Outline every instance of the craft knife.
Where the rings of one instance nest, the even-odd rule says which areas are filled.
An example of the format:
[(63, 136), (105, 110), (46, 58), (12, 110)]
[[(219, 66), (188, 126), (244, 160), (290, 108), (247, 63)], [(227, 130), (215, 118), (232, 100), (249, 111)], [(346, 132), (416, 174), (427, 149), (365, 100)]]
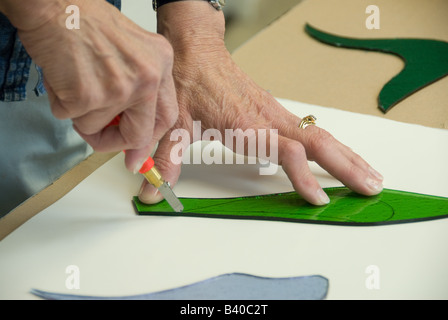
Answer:
[(143, 165), (139, 171), (147, 180), (151, 184), (158, 189), (165, 199), (175, 212), (183, 212), (183, 205), (174, 193), (170, 186), (169, 182), (165, 181), (162, 177), (160, 173), (154, 165), (154, 161), (150, 156), (147, 161)]
[[(160, 173), (156, 168), (152, 157), (149, 157), (143, 165), (139, 171), (146, 179), (152, 185), (157, 188), (167, 202), (172, 208), (176, 212), (182, 212), (184, 207), (171, 188), (169, 182), (165, 181)], [(120, 116), (116, 116), (112, 122), (108, 126), (118, 125), (120, 120)]]

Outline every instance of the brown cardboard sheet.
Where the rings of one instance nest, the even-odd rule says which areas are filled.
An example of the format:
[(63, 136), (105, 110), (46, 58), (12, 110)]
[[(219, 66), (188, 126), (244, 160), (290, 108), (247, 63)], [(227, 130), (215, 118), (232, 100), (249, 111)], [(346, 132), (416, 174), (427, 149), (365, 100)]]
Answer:
[[(305, 23), (309, 23), (322, 30), (345, 36), (377, 38), (382, 37), (395, 37), (430, 38), (448, 41), (448, 21), (446, 17), (448, 10), (448, 1), (444, 0), (368, 0), (305, 0), (247, 42), (232, 54), (234, 59), (257, 83), (277, 97), (377, 116), (404, 122), (439, 128), (448, 128), (448, 76), (419, 91), (401, 102), (385, 115), (377, 108), (377, 98), (382, 86), (401, 70), (403, 63), (398, 57), (387, 54), (331, 47), (318, 42), (304, 33)], [(111, 155), (94, 154), (60, 178), (51, 185), (0, 220), (0, 240), (33, 216), (58, 200), (111, 157)], [(374, 4), (380, 8), (380, 30), (368, 30), (365, 25), (365, 21), (369, 15), (364, 12), (369, 4)]]
[(63, 175), (49, 186), (34, 196), (30, 198), (5, 216), (0, 219), (0, 241), (14, 230), (40, 212), (61, 198), (103, 164), (112, 158), (112, 157), (118, 153), (95, 153), (89, 157)]
[[(390, 54), (333, 47), (319, 42), (304, 33), (304, 25), (308, 23), (321, 30), (343, 36), (359, 38), (427, 38), (448, 41), (448, 21), (446, 17), (448, 10), (448, 1), (442, 0), (378, 0), (374, 1), (358, 0), (305, 0), (251, 39), (233, 53), (234, 60), (260, 85), (274, 96), (308, 103), (377, 116), (399, 121), (438, 128), (448, 128), (448, 76), (415, 93), (392, 108), (386, 115), (377, 108), (377, 98), (382, 87), (403, 68), (404, 64), (400, 58)], [(365, 22), (370, 15), (365, 10), (371, 3), (379, 7), (380, 29), (367, 29)]]

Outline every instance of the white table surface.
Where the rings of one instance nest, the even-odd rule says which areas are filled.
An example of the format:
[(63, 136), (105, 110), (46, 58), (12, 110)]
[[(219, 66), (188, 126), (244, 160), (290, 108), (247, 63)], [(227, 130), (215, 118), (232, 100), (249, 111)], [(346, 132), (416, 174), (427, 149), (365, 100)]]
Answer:
[[(349, 227), (280, 222), (181, 217), (137, 216), (131, 203), (132, 196), (137, 194), (142, 177), (128, 173), (124, 167), (121, 153), (97, 170), (63, 198), (31, 219), (0, 242), (0, 299), (36, 299), (28, 292), (31, 288), (72, 294), (114, 296), (131, 295), (158, 291), (185, 285), (224, 273), (239, 272), (270, 277), (321, 275), (329, 279), (328, 299), (448, 299), (448, 219), (397, 225), (369, 227)], [(326, 129), (361, 155), (385, 176), (385, 188), (396, 189), (448, 197), (448, 131), (406, 124), (364, 115), (284, 100), (280, 100), (287, 108), (301, 116), (312, 113), (317, 116), (319, 125)], [(289, 181), (280, 169), (275, 176), (259, 176), (258, 165), (202, 165), (184, 165), (181, 177), (174, 190), (178, 196), (203, 197), (224, 197), (292, 191)], [(80, 289), (69, 289), (66, 285), (67, 275), (66, 268), (72, 264), (79, 268)], [(369, 289), (365, 282), (369, 275), (365, 269), (375, 265), (379, 271), (380, 289)], [(312, 168), (323, 187), (341, 185), (312, 162)]]

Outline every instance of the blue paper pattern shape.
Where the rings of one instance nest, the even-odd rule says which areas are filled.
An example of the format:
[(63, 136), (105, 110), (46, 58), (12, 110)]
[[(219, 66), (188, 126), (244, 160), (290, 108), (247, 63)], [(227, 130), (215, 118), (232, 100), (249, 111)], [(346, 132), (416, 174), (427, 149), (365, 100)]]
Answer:
[(32, 289), (31, 293), (44, 299), (57, 300), (321, 300), (325, 298), (328, 292), (329, 282), (326, 278), (318, 275), (298, 277), (275, 278), (263, 277), (240, 273), (229, 273), (210, 278), (199, 282), (177, 288), (157, 292), (138, 295), (110, 297), (104, 296), (91, 296), (63, 294)]

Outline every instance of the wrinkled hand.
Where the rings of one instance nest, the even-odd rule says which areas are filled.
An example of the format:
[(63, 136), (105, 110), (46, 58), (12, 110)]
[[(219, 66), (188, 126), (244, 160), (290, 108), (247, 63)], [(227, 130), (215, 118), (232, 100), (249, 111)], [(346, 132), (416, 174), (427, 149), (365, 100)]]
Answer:
[[(223, 15), (215, 11), (206, 2), (193, 2), (177, 3), (159, 9), (159, 31), (169, 39), (173, 46), (175, 54), (174, 74), (180, 111), (179, 118), (173, 129), (181, 128), (189, 131), (192, 138), (192, 120), (200, 120), (203, 130), (210, 128), (218, 129), (224, 138), (224, 129), (231, 129), (278, 129), (278, 164), (282, 166), (297, 193), (301, 195), (309, 202), (316, 205), (326, 204), (329, 200), (310, 170), (307, 161), (313, 160), (348, 187), (355, 191), (365, 195), (374, 195), (382, 190), (382, 177), (366, 163), (363, 159), (318, 126), (310, 126), (303, 130), (296, 128), (301, 119), (285, 109), (268, 93), (257, 85), (234, 63), (225, 47), (223, 39), (224, 31)], [(170, 131), (160, 142), (154, 158), (163, 176), (173, 185), (177, 182), (180, 172), (180, 164), (174, 164), (170, 159), (171, 149), (178, 141), (170, 141)], [(162, 197), (152, 186), (144, 182), (139, 197), (143, 202), (152, 203), (160, 201)]]
[[(105, 152), (127, 150), (125, 163), (128, 169), (135, 172), (149, 156), (157, 142), (176, 121), (178, 113), (176, 94), (172, 75), (173, 57), (172, 47), (163, 36), (146, 32), (123, 15), (115, 8), (103, 0), (87, 1), (79, 1), (75, 3), (80, 9), (80, 29), (67, 30), (65, 22), (68, 16), (65, 11), (68, 2), (59, 0), (51, 1), (46, 0), (45, 3), (54, 5), (45, 11), (45, 17), (33, 20), (34, 14), (27, 19), (19, 15), (20, 10), (15, 10), (16, 14), (12, 20), (19, 30), (19, 36), (31, 57), (42, 68), (53, 114), (60, 119), (72, 119), (74, 127), (77, 131), (96, 151)], [(108, 123), (118, 114), (122, 114), (120, 125), (106, 128)], [(37, 5), (43, 1), (33, 0)], [(32, 2), (24, 0), (23, 4)]]

